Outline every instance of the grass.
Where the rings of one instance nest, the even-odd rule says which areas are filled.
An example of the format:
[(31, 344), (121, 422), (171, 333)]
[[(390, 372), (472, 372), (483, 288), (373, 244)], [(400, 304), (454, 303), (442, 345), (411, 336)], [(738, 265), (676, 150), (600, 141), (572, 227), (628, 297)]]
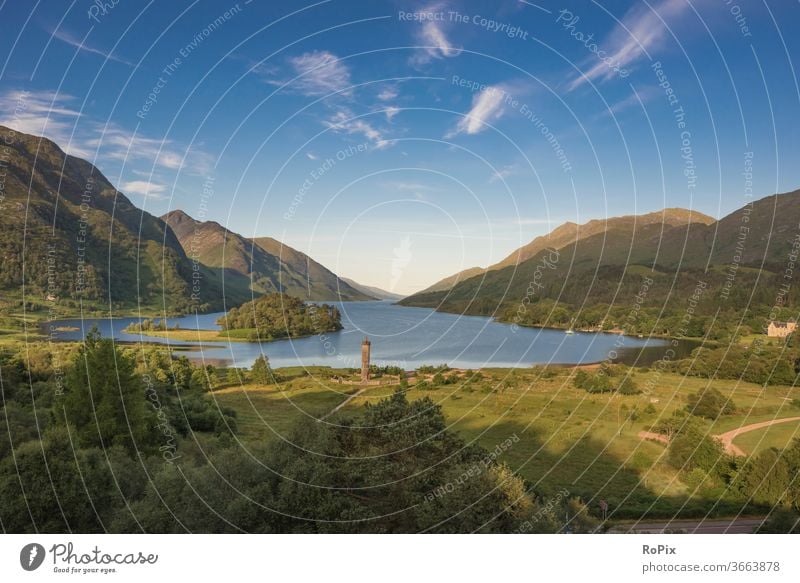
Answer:
[[(772, 447), (781, 449), (791, 444), (794, 439), (800, 438), (800, 421), (795, 422), (789, 422), (775, 425), (741, 434), (734, 439), (733, 443), (749, 454), (756, 453)], [(800, 411), (795, 411), (795, 413), (787, 416), (800, 417)]]
[(281, 340), (289, 338), (275, 338), (262, 336), (257, 341), (256, 329), (211, 330), (197, 329), (181, 329), (134, 331), (128, 332), (132, 334), (140, 334), (144, 336), (167, 338), (177, 341), (210, 342), (224, 342), (228, 341), (239, 342), (251, 342)]
[[(406, 396), (413, 401), (427, 395), (441, 406), (449, 427), (469, 442), (476, 442), (490, 451), (514, 434), (520, 439), (500, 456), (499, 461), (506, 463), (546, 498), (563, 488), (588, 500), (606, 499), (619, 517), (704, 516), (720, 496), (696, 492), (666, 460), (664, 445), (641, 440), (637, 434), (686, 404), (686, 395), (711, 385), (734, 399), (739, 413), (714, 423), (706, 422), (709, 433), (715, 434), (762, 420), (800, 415), (785, 404), (793, 389), (786, 387), (763, 388), (757, 385), (703, 379), (656, 372), (636, 372), (635, 379), (640, 388), (649, 388), (649, 394), (626, 396), (607, 394), (593, 395), (574, 388), (570, 379), (571, 369), (557, 369), (543, 378), (535, 369), (519, 370), (492, 369), (482, 371), (485, 379), (476, 383), (446, 385), (425, 391), (410, 387)], [(304, 415), (319, 416), (333, 409), (359, 387), (332, 383), (316, 376), (296, 376), (281, 385), (235, 387), (214, 392), (214, 399), (239, 411), (239, 425), (244, 439), (275, 439), (285, 435), (294, 422)], [(341, 409), (343, 415), (355, 414), (366, 402), (374, 402), (392, 393), (396, 386), (372, 386)], [(783, 445), (797, 425), (790, 423), (767, 432), (771, 444)], [(720, 503), (713, 510), (716, 515), (734, 514), (740, 510)], [(756, 435), (747, 434), (740, 437), (747, 448)], [(646, 416), (643, 410), (652, 403), (656, 412)], [(627, 418), (633, 408), (640, 414), (636, 420)]]
[(753, 333), (755, 334), (744, 335), (740, 336), (738, 340), (739, 344), (746, 346), (751, 346), (756, 342), (763, 346), (767, 345), (772, 346), (776, 346), (785, 343), (785, 339), (776, 337), (770, 337), (765, 334)]
[(288, 438), (292, 426), (303, 417), (319, 418), (337, 406), (349, 396), (345, 391), (352, 392), (356, 389), (352, 386), (340, 386), (338, 391), (304, 382), (290, 382), (277, 385), (258, 386), (254, 385), (235, 386), (215, 391), (210, 395), (219, 405), (230, 407), (237, 411), (237, 424), (242, 438), (261, 441)]
[(211, 341), (218, 342), (234, 341), (237, 342), (248, 342), (246, 338), (229, 335), (227, 332), (215, 330), (183, 329), (176, 329), (172, 330), (154, 330), (129, 332), (132, 334), (138, 334), (145, 336), (167, 338), (171, 340), (178, 341), (207, 342)]

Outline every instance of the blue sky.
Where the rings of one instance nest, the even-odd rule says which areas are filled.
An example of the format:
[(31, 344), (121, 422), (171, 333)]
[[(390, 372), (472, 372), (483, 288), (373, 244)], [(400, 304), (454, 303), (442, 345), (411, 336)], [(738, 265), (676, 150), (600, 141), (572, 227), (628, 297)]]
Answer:
[(133, 3), (124, 1), (3, 3), (0, 9), (2, 64), (0, 75), (1, 123), (55, 139), (65, 150), (94, 162), (134, 203), (157, 215), (178, 208), (249, 236), (271, 235), (311, 255), (341, 275), (406, 294), (463, 268), (496, 262), (527, 241), (563, 223), (684, 206), (718, 217), (758, 197), (800, 188), (800, 96), (796, 74), (800, 40), (791, 25), (800, 22), (798, 2), (761, 3), (738, 0), (668, 0), (602, 3), (579, 1), (558, 3), (507, 1), (418, 3), (386, 1)]

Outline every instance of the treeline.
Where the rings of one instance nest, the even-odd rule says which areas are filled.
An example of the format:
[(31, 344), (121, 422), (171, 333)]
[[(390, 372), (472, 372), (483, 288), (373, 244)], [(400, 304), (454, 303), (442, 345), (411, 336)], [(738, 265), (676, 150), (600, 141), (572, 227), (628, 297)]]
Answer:
[(449, 291), (416, 295), (401, 301), (403, 305), (430, 307), (440, 311), (497, 317), (501, 321), (522, 326), (573, 327), (577, 329), (622, 330), (628, 334), (701, 337), (711, 340), (727, 341), (740, 336), (764, 332), (770, 318), (784, 320), (797, 315), (800, 305), (796, 290), (791, 290), (783, 297), (781, 307), (775, 309), (776, 295), (782, 281), (770, 270), (739, 270), (735, 286), (728, 287), (724, 269), (683, 269), (679, 272), (656, 266), (656, 271), (642, 265), (620, 266), (601, 266), (596, 270), (571, 269), (568, 264), (546, 272), (546, 277), (531, 271), (537, 264), (525, 261), (513, 274), (509, 267), (486, 279), (474, 278)]
[(144, 319), (140, 322), (132, 322), (122, 331), (129, 333), (135, 333), (153, 331), (162, 331), (179, 330), (181, 326), (177, 323), (171, 326), (167, 322), (165, 318), (159, 319)]
[(246, 331), (246, 337), (251, 340), (268, 340), (284, 338), (294, 338), (338, 330), (342, 328), (340, 311), (334, 306), (323, 304), (307, 304), (297, 298), (281, 293), (269, 294), (230, 310), (227, 314), (218, 319), (217, 323), (226, 331)]
[(796, 385), (800, 371), (800, 349), (795, 338), (796, 334), (792, 334), (784, 345), (776, 346), (755, 344), (750, 346), (735, 344), (716, 348), (700, 347), (694, 350), (690, 357), (665, 364), (666, 368), (685, 376), (696, 376), (711, 379), (715, 378), (724, 379), (741, 380), (762, 385)]

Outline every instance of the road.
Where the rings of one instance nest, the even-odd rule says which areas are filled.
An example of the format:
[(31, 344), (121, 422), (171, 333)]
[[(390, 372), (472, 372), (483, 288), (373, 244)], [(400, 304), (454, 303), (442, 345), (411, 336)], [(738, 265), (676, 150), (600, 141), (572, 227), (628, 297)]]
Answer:
[(764, 518), (716, 518), (700, 520), (692, 519), (687, 520), (649, 521), (622, 523), (616, 525), (610, 529), (610, 533), (633, 533), (656, 534), (668, 532), (682, 532), (696, 534), (742, 534), (753, 533), (759, 525), (763, 522)]

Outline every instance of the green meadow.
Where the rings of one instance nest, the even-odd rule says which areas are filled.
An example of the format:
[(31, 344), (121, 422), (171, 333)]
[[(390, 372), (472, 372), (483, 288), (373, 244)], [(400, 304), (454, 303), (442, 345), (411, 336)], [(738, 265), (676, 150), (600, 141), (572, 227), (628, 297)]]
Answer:
[[(469, 442), (476, 442), (490, 451), (512, 436), (515, 442), (497, 458), (525, 479), (540, 496), (549, 497), (564, 489), (595, 505), (606, 499), (615, 518), (726, 515), (754, 513), (754, 509), (726, 500), (718, 488), (710, 491), (705, 484), (676, 470), (668, 463), (665, 444), (642, 439), (639, 434), (686, 405), (686, 395), (711, 386), (733, 400), (738, 412), (715, 422), (703, 421), (709, 434), (715, 435), (761, 421), (800, 416), (800, 410), (791, 402), (798, 391), (787, 387), (767, 387), (727, 380), (711, 380), (645, 370), (634, 371), (634, 380), (643, 393), (628, 396), (615, 393), (591, 394), (573, 387), (570, 368), (535, 369), (483, 369), (481, 380), (440, 385), (431, 384), (429, 375), (422, 388), (415, 387), (417, 378), (410, 378), (406, 394), (411, 401), (428, 395), (442, 408), (449, 426)], [(282, 373), (285, 379), (278, 384), (233, 386), (213, 391), (212, 396), (221, 405), (236, 409), (241, 439), (264, 441), (285, 438), (290, 427), (301, 417), (321, 418), (346, 401), (338, 414), (345, 417), (395, 391), (397, 384), (364, 387), (330, 381), (332, 370), (320, 368), (305, 375), (299, 368)], [(749, 454), (770, 447), (782, 448), (800, 434), (800, 421), (740, 434), (733, 443)]]

